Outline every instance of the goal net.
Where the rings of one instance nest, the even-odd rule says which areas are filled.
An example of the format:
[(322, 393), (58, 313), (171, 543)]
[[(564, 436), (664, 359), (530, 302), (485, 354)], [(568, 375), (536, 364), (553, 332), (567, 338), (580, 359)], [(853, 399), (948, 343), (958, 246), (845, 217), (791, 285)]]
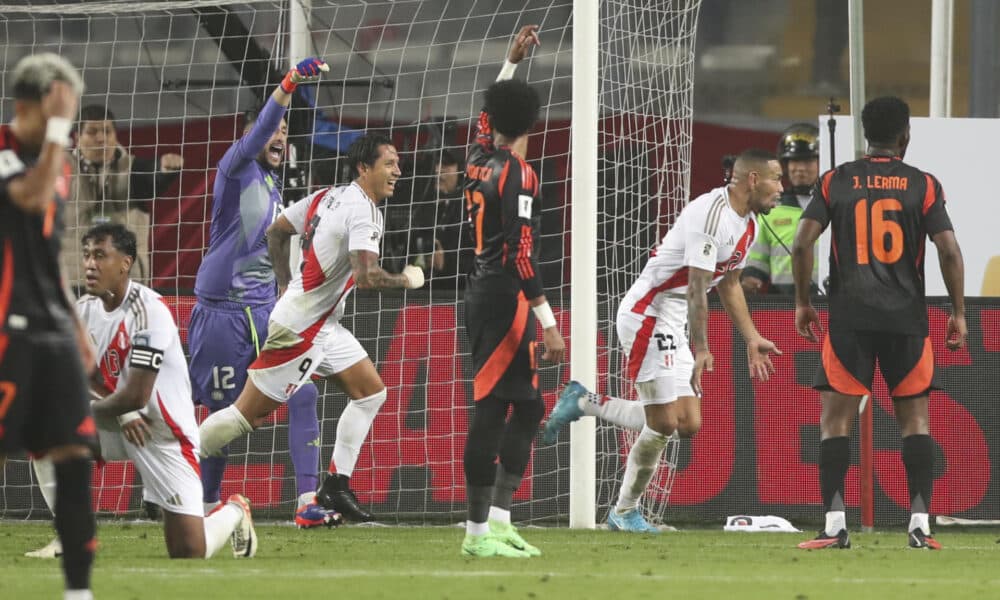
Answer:
[[(81, 271), (73, 246), (91, 223), (120, 218), (139, 234), (143, 269), (132, 275), (163, 293), (176, 315), (185, 344), (196, 270), (207, 248), (212, 186), (218, 159), (241, 133), (245, 111), (259, 108), (293, 60), (317, 54), (332, 66), (319, 85), (300, 89), (288, 114), (290, 151), (282, 173), (287, 202), (315, 188), (347, 182), (343, 153), (361, 131), (377, 129), (390, 134), (400, 152), (405, 178), (384, 209), (383, 267), (398, 272), (406, 263), (424, 266), (431, 275), (426, 289), (404, 295), (354, 293), (343, 321), (372, 356), (388, 388), (388, 397), (361, 452), (351, 483), (361, 500), (385, 521), (442, 522), (464, 518), (465, 503), (462, 455), (472, 403), (472, 372), (462, 324), (463, 276), (470, 260), (459, 188), (446, 172), (453, 161), (461, 172), (484, 91), (500, 70), (512, 34), (523, 24), (539, 24), (542, 43), (516, 72), (539, 90), (544, 107), (530, 139), (528, 158), (540, 177), (543, 205), (540, 265), (548, 296), (567, 338), (572, 305), (597, 303), (601, 390), (626, 396), (613, 320), (618, 301), (688, 195), (694, 42), (699, 0), (602, 0), (600, 18), (600, 116), (598, 298), (573, 298), (569, 273), (572, 50), (573, 0), (406, 0), (366, 2), (347, 0), (217, 2), (191, 1), (0, 5), (5, 51), (0, 59), (5, 75), (26, 54), (49, 51), (64, 55), (80, 69), (88, 86), (81, 105), (101, 105), (112, 111), (119, 149), (110, 151), (110, 160), (133, 156), (155, 173), (151, 195), (131, 181), (122, 203), (96, 202), (69, 210), (64, 269), (70, 282), (79, 282)], [(233, 444), (221, 492), (246, 494), (263, 516), (289, 520), (295, 508), (294, 472), (287, 451), (287, 414), (283, 408), (263, 427)], [(569, 501), (569, 438), (565, 431), (556, 446), (537, 445), (514, 507), (515, 520), (566, 524)], [(141, 515), (141, 482), (131, 465), (109, 463), (94, 470), (95, 502), (101, 514)], [(0, 518), (43, 518), (48, 515), (25, 458), (14, 456), (7, 462), (0, 491)], [(613, 427), (598, 428), (597, 499), (603, 510), (612, 501), (631, 436)], [(321, 471), (330, 459), (338, 418), (348, 399), (331, 385), (320, 383)], [(549, 409), (570, 372), (566, 366), (542, 366), (541, 385)], [(645, 500), (652, 516), (662, 519), (671, 472), (665, 468)], [(13, 109), (8, 78), (0, 82), (0, 119), (9, 122)], [(165, 153), (184, 157), (180, 172), (162, 172)], [(84, 171), (102, 160), (80, 153), (72, 157)], [(87, 185), (110, 186), (115, 182), (90, 176)], [(305, 28), (297, 25), (295, 10), (307, 15)]]

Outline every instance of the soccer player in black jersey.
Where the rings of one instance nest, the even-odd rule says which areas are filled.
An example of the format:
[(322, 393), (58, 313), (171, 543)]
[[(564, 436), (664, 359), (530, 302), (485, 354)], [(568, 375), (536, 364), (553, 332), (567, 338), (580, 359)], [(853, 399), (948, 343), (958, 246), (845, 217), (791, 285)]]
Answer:
[(58, 260), (62, 228), (62, 209), (69, 192), (70, 167), (64, 160), (68, 137), (84, 83), (72, 66), (56, 54), (38, 54), (21, 59), (13, 73), (14, 119), (9, 125), (0, 125), (0, 464), (5, 454), (19, 450), (49, 457), (55, 464), (57, 486), (55, 525), (63, 546), (62, 562), (67, 599), (90, 599), (89, 581), (96, 541), (90, 494), (90, 459), (97, 432), (89, 410), (87, 373), (96, 366), (93, 352), (63, 288)]
[(510, 522), (511, 502), (529, 460), (532, 443), (545, 410), (539, 391), (534, 357), (536, 316), (543, 329), (544, 360), (561, 362), (565, 346), (545, 296), (537, 265), (541, 209), (538, 177), (525, 160), (528, 134), (537, 119), (540, 102), (537, 93), (525, 82), (512, 79), (516, 66), (539, 41), (535, 24), (519, 29), (498, 80), (486, 91), (484, 111), (480, 114), (478, 135), (467, 160), (465, 190), (466, 206), (475, 236), (475, 261), (465, 296), (465, 324), (474, 363), (474, 398), (476, 404), (465, 447), (464, 463), (469, 509), (466, 535), (462, 547), (463, 555), (524, 557), (541, 554), (538, 549), (524, 541)]
[(827, 523), (816, 539), (800, 544), (799, 548), (850, 548), (844, 513), (844, 478), (850, 462), (849, 435), (862, 396), (870, 396), (876, 358), (891, 394), (902, 439), (902, 454), (911, 500), (909, 547), (938, 549), (941, 545), (931, 537), (928, 518), (933, 482), (934, 445), (929, 433), (929, 390), (936, 387), (924, 289), (924, 239), (929, 236), (936, 246), (940, 267), (953, 307), (947, 326), (946, 345), (951, 351), (964, 346), (967, 331), (964, 314), (963, 259), (946, 209), (942, 187), (935, 177), (901, 161), (910, 142), (909, 106), (897, 97), (882, 97), (865, 104), (861, 117), (869, 152), (862, 159), (840, 165), (821, 176), (800, 222), (793, 249), (793, 267), (796, 289), (796, 327), (799, 334), (814, 342), (822, 326), (809, 298), (814, 243), (827, 225), (832, 228), (830, 265), (829, 330), (822, 345), (822, 366), (817, 372), (814, 387), (821, 390), (820, 482)]

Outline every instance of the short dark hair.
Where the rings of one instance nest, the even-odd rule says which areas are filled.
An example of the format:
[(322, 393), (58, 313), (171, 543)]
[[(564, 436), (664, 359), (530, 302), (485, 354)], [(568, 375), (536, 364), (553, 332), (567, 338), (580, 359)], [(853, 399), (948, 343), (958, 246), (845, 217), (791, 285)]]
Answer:
[(778, 157), (772, 152), (759, 148), (748, 148), (737, 155), (736, 160), (737, 163), (748, 163), (757, 165), (769, 163), (773, 160), (778, 160)]
[(81, 237), (81, 245), (88, 243), (88, 241), (98, 242), (110, 238), (112, 244), (114, 248), (123, 254), (131, 257), (134, 262), (137, 257), (137, 243), (135, 234), (126, 228), (124, 225), (115, 223), (102, 223), (91, 228)]
[(485, 95), (485, 110), (489, 117), (492, 128), (507, 137), (516, 138), (528, 132), (534, 125), (537, 120), (540, 107), (540, 100), (536, 90), (522, 80), (511, 79), (496, 82), (487, 89)]
[(97, 104), (90, 104), (81, 108), (80, 113), (80, 124), (86, 121), (103, 121), (108, 120), (114, 122), (116, 117), (114, 115), (106, 106)]
[(437, 155), (437, 161), (440, 166), (460, 166), (460, 162), (453, 152), (447, 149), (443, 149), (438, 152), (433, 152), (433, 154)]
[(895, 144), (900, 136), (905, 132), (909, 124), (910, 110), (908, 104), (900, 98), (893, 96), (886, 96), (873, 99), (863, 106), (861, 118), (865, 137), (869, 143), (889, 145)]
[(352, 177), (358, 177), (360, 173), (358, 166), (360, 162), (370, 167), (376, 163), (380, 154), (380, 147), (383, 145), (393, 145), (392, 139), (380, 133), (368, 133), (358, 138), (350, 145), (347, 155), (349, 165)]

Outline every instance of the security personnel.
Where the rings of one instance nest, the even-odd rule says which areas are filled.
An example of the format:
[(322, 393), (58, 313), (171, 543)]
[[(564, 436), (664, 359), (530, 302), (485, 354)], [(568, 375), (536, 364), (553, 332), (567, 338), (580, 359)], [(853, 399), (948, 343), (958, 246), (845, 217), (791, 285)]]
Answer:
[[(788, 127), (781, 136), (776, 153), (781, 163), (784, 174), (789, 183), (779, 200), (778, 205), (767, 214), (758, 216), (758, 235), (751, 249), (748, 264), (743, 273), (741, 282), (746, 293), (794, 294), (790, 252), (799, 220), (811, 197), (811, 191), (819, 176), (819, 129), (813, 124), (797, 123)], [(813, 268), (813, 286), (818, 282), (818, 259)]]

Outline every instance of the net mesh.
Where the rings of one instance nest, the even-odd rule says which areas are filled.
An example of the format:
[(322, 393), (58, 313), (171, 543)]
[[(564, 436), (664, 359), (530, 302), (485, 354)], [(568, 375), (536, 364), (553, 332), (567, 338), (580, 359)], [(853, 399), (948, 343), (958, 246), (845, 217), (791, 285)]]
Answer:
[[(604, 394), (635, 399), (631, 384), (623, 375), (624, 360), (615, 331), (615, 316), (619, 302), (639, 274), (647, 258), (688, 198), (693, 110), (695, 30), (700, 2), (664, 2), (608, 1), (601, 5), (600, 82), (600, 109), (601, 113), (598, 208), (598, 300), (600, 361), (607, 375)], [(597, 457), (599, 520), (615, 502), (627, 454), (637, 433), (599, 422), (598, 429)], [(649, 520), (663, 524), (676, 466), (679, 444), (672, 439), (641, 503)]]
[[(288, 114), (290, 151), (283, 174), (287, 200), (299, 199), (312, 189), (348, 180), (341, 154), (363, 130), (387, 131), (400, 151), (406, 176), (386, 207), (382, 265), (392, 272), (416, 263), (433, 271), (426, 291), (399, 296), (355, 293), (344, 320), (375, 360), (390, 393), (362, 451), (352, 482), (360, 498), (384, 518), (421, 522), (463, 517), (465, 506), (462, 453), (472, 402), (472, 378), (462, 323), (462, 276), (469, 261), (459, 192), (444, 172), (453, 159), (461, 170), (483, 90), (496, 78), (512, 34), (521, 24), (539, 23), (543, 43), (517, 71), (541, 93), (541, 121), (530, 138), (528, 158), (541, 179), (542, 207), (541, 275), (566, 337), (569, 332), (569, 154), (572, 59), (572, 0), (404, 0), (377, 2), (313, 0), (306, 52), (326, 58), (332, 68), (322, 83), (295, 100)], [(215, 167), (228, 146), (241, 135), (245, 111), (259, 107), (287, 69), (291, 44), (289, 2), (173, 2), (0, 5), (5, 48), (0, 61), (6, 75), (24, 55), (52, 50), (69, 58), (81, 71), (88, 87), (81, 105), (103, 105), (113, 113), (119, 148), (113, 160), (130, 160), (155, 175), (145, 184), (86, 171), (88, 163), (103, 159), (82, 151), (72, 159), (82, 172), (72, 185), (89, 186), (69, 212), (63, 266), (69, 281), (79, 285), (82, 271), (75, 243), (90, 224), (106, 220), (126, 222), (140, 237), (140, 268), (132, 275), (164, 293), (177, 318), (185, 344), (195, 275), (207, 245)], [(696, 0), (602, 1), (600, 23), (601, 133), (599, 258), (601, 374), (609, 393), (628, 394), (613, 329), (615, 306), (688, 193)], [(263, 517), (290, 518), (295, 502), (294, 476), (287, 452), (287, 413), (281, 408), (266, 426), (233, 444), (222, 493), (245, 493)], [(565, 524), (568, 508), (568, 443), (565, 435), (555, 447), (537, 447), (515, 504), (516, 519)], [(110, 463), (94, 471), (95, 501), (100, 512), (133, 515), (141, 513), (141, 482), (132, 465)], [(11, 458), (4, 472), (0, 516), (47, 517), (24, 456)], [(612, 499), (630, 439), (627, 432), (604, 426), (599, 430), (599, 500), (603, 507)], [(320, 385), (321, 469), (325, 469), (346, 397), (332, 386)], [(551, 408), (568, 368), (547, 366), (541, 372), (545, 403)], [(666, 469), (645, 500), (659, 521), (666, 502)], [(13, 107), (6, 78), (0, 85), (0, 119), (10, 121)], [(181, 154), (184, 166), (177, 172), (162, 172), (164, 154)]]

